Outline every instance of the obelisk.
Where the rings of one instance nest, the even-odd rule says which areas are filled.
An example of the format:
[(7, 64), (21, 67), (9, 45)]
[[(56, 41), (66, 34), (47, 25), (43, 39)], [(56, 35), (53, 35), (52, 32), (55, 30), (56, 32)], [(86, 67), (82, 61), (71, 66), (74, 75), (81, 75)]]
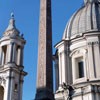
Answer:
[(38, 52), (38, 62), (37, 77), (37, 87), (35, 100), (54, 100), (53, 89), (53, 73), (52, 58), (52, 24), (51, 9), (51, 0), (40, 0), (40, 19), (39, 34)]

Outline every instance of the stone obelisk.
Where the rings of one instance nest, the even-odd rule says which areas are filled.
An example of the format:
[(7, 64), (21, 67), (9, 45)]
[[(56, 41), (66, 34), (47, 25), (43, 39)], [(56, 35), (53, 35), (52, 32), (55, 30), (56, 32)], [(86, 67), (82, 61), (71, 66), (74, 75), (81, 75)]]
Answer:
[(52, 59), (52, 24), (51, 9), (51, 0), (40, 0), (40, 19), (39, 34), (39, 39), (38, 54), (38, 62), (37, 77), (37, 83), (36, 98), (34, 99), (39, 100), (54, 100), (53, 89), (53, 74)]

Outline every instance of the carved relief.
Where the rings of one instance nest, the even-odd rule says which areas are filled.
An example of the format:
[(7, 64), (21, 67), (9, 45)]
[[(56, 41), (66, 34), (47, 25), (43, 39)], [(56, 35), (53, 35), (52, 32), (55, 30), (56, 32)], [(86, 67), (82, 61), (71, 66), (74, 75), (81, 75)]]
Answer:
[(87, 49), (82, 48), (84, 49), (79, 49), (72, 51), (70, 55), (71, 57), (75, 55), (82, 54), (86, 54), (87, 53)]
[(18, 92), (14, 92), (13, 99), (14, 100), (18, 100)]
[(6, 85), (6, 81), (5, 77), (1, 76), (0, 77), (0, 86), (1, 84)]
[(90, 45), (95, 45), (100, 44), (100, 42), (98, 41), (94, 41), (92, 42), (88, 42), (88, 45), (92, 46)]
[(4, 36), (14, 36), (19, 35), (19, 31), (16, 29), (11, 29), (13, 30), (6, 31), (4, 34)]

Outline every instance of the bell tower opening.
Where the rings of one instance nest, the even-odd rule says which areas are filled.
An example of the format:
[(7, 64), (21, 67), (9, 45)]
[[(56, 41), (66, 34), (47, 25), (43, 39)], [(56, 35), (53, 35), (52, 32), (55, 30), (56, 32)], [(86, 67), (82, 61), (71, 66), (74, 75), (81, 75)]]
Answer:
[(7, 52), (7, 46), (6, 45), (2, 47), (3, 53), (3, 64), (7, 63), (6, 62), (6, 58)]
[(4, 100), (4, 89), (1, 85), (0, 88), (0, 100)]

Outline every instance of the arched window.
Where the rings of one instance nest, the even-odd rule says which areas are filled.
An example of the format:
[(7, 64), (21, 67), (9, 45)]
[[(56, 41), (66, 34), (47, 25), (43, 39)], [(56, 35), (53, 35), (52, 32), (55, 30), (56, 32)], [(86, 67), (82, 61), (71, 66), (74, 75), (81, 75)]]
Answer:
[(4, 100), (4, 89), (1, 85), (0, 88), (0, 100)]

